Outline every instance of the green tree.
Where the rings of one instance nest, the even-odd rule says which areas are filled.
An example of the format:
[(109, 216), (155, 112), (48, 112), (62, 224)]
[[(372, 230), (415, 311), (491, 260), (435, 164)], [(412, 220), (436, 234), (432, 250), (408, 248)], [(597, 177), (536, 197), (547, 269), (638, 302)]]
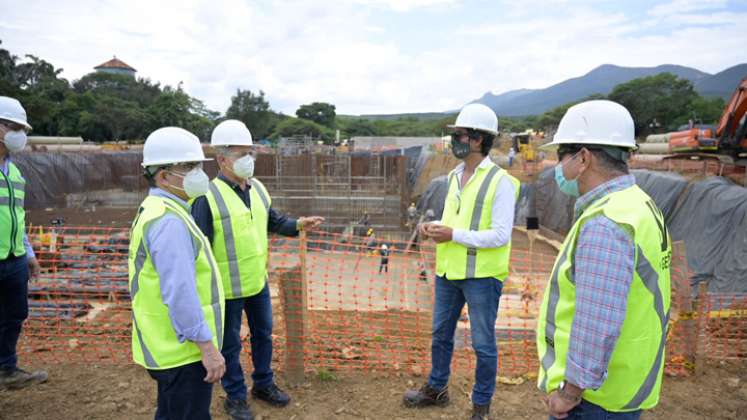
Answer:
[(690, 117), (695, 123), (710, 124), (717, 124), (723, 113), (726, 105), (724, 99), (720, 97), (712, 98), (705, 98), (700, 96), (696, 96), (690, 105)]
[(320, 102), (314, 102), (310, 104), (301, 105), (296, 112), (296, 117), (312, 121), (316, 123), (330, 128), (334, 128), (336, 112), (335, 111), (335, 106), (331, 104)]
[(249, 90), (245, 90), (237, 89), (236, 93), (231, 99), (231, 103), (225, 114), (226, 119), (236, 119), (245, 123), (254, 137), (260, 139), (267, 137), (273, 130), (280, 119), (278, 115), (271, 110), (269, 103), (265, 98), (265, 93), (260, 90), (258, 96)]
[(664, 131), (676, 129), (677, 121), (683, 114), (687, 114), (690, 109), (690, 105), (698, 96), (689, 80), (681, 79), (670, 73), (662, 73), (657, 75), (636, 79), (616, 86), (608, 96), (610, 100), (617, 102), (626, 107), (632, 114), (636, 130), (636, 135), (643, 136), (656, 131)]
[(309, 136), (318, 139), (323, 139), (326, 143), (330, 143), (334, 139), (331, 130), (321, 125), (309, 120), (297, 118), (286, 118), (277, 124), (272, 136), (275, 140), (280, 137), (303, 136)]

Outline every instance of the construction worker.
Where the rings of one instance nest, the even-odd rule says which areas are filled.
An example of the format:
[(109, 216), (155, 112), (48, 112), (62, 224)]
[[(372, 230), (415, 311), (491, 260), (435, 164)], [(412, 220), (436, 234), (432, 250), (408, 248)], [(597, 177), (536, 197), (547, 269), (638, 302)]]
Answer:
[(435, 292), (432, 338), (432, 367), (427, 383), (419, 390), (408, 390), (404, 396), (404, 403), (410, 407), (445, 405), (449, 400), (447, 388), (456, 327), (465, 301), (468, 305), (473, 347), (477, 357), (476, 378), (472, 394), (473, 409), (472, 419), (489, 419), (490, 404), (495, 388), (497, 369), (497, 353), (495, 325), (503, 281), (507, 278), (515, 204), (519, 189), (519, 181), (492, 162), (488, 155), (498, 131), (497, 117), (491, 109), (481, 104), (471, 104), (464, 107), (457, 117), (452, 138), (452, 153), (462, 161), (448, 176), (448, 189), (441, 221), (419, 225), (420, 234), (437, 241)]
[(652, 408), (658, 403), (664, 363), (664, 349), (670, 305), (670, 274), (671, 244), (663, 215), (649, 196), (636, 185), (627, 165), (629, 154), (636, 148), (633, 119), (624, 107), (611, 101), (597, 100), (580, 103), (567, 110), (550, 145), (556, 148), (559, 162), (555, 169), (555, 181), (563, 193), (576, 197), (574, 222), (563, 244), (544, 294), (537, 325), (537, 344), (540, 368), (537, 386), (548, 395), (546, 402), (551, 418), (590, 419), (638, 419), (642, 410)]
[(203, 194), (207, 191), (209, 179), (202, 169), (202, 162), (206, 161), (198, 138), (184, 129), (166, 126), (151, 133), (146, 140), (143, 151), (144, 174), (151, 188), (149, 194), (141, 204), (131, 229), (128, 263), (129, 267), (129, 285), (133, 315), (132, 350), (134, 362), (148, 369), (149, 374), (158, 384), (156, 419), (209, 419), (213, 383), (217, 382), (225, 373), (225, 362), (220, 350), (223, 338), (224, 302), (223, 284), (209, 243), (190, 216), (187, 200)]
[(514, 159), (515, 159), (516, 153), (515, 149), (512, 147), (511, 147), (508, 153), (508, 159), (509, 167), (512, 167)]
[(287, 406), (291, 398), (275, 384), (272, 367), (272, 307), (268, 281), (268, 231), (286, 236), (297, 236), (300, 230), (317, 228), (324, 219), (320, 217), (302, 217), (296, 220), (279, 213), (271, 207), (271, 199), (264, 185), (254, 177), (255, 152), (251, 133), (241, 121), (226, 120), (215, 127), (211, 137), (211, 145), (215, 151), (220, 173), (210, 184), (208, 194), (192, 202), (192, 215), (210, 242), (223, 279), (226, 299), (225, 341), (222, 352), (226, 362), (226, 373), (221, 382), (227, 396), (223, 406), (231, 419), (253, 419), (247, 400), (247, 389), (240, 361), (241, 344), (240, 333), (242, 312), (246, 312), (251, 338), (251, 351), (253, 366), (251, 396), (277, 407)]
[(16, 349), (23, 322), (28, 316), (28, 304), (27, 293), (29, 280), (39, 278), (40, 267), (25, 232), (24, 192), (26, 181), (18, 168), (11, 160), (10, 154), (24, 149), (27, 141), (27, 132), (31, 130), (24, 108), (16, 99), (0, 95), (0, 188), (0, 389), (17, 389), (46, 381), (49, 375), (44, 371), (28, 372), (18, 367)]
[(388, 273), (389, 256), (390, 252), (387, 245), (382, 243), (380, 251), (381, 260), (380, 258), (380, 264), (378, 272), (380, 274), (381, 274), (383, 270), (384, 272)]
[(412, 202), (408, 208), (407, 211), (407, 227), (414, 227), (417, 221), (417, 208), (414, 202)]

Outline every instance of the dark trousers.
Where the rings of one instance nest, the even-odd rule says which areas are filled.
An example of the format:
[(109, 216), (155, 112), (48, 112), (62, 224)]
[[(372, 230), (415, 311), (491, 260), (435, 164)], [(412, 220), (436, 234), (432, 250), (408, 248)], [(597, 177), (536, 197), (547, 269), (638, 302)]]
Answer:
[(196, 362), (190, 364), (174, 368), (162, 370), (147, 370), (151, 377), (157, 381), (157, 410), (155, 416), (155, 420), (210, 420), (210, 408), (212, 393), (212, 384), (205, 382), (204, 379), (207, 373), (201, 362)]
[(19, 257), (10, 257), (0, 262), (0, 368), (7, 369), (13, 369), (17, 367), (16, 347), (24, 320), (28, 317), (28, 302), (27, 297), (29, 274), (26, 255)]
[(272, 385), (274, 375), (271, 367), (272, 355), (272, 330), (273, 326), (271, 298), (268, 283), (259, 294), (250, 297), (227, 300), (225, 308), (224, 341), (222, 351), (226, 364), (226, 371), (221, 381), (223, 387), (229, 399), (234, 400), (244, 400), (247, 395), (247, 387), (245, 383), (243, 370), (240, 363), (240, 356), (242, 345), (240, 337), (240, 332), (242, 317), (242, 311), (246, 313), (250, 334), (251, 353), (253, 366), (252, 379), (254, 388), (263, 389)]
[[(639, 420), (642, 410), (631, 412), (626, 412), (622, 413), (618, 412), (610, 412), (599, 406), (584, 400), (581, 403), (568, 413), (568, 417), (565, 418), (571, 420), (577, 419), (592, 420)], [(556, 420), (555, 417), (550, 416), (550, 420)]]
[(381, 260), (379, 268), (379, 275), (382, 271), (382, 270), (387, 273), (388, 273), (388, 259), (384, 259), (386, 260)]

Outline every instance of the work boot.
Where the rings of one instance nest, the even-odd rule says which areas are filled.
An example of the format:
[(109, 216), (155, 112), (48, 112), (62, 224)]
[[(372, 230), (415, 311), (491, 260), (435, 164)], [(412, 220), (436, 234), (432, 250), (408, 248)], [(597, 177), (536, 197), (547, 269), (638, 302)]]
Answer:
[(227, 398), (224, 402), (224, 408), (226, 412), (231, 420), (253, 420), (254, 417), (245, 399), (239, 400), (232, 400)]
[(470, 420), (490, 420), (490, 404), (482, 405), (473, 404), (473, 414)]
[(30, 372), (17, 368), (8, 369), (4, 368), (0, 368), (0, 388), (5, 388), (15, 390), (36, 384), (46, 382), (48, 378), (48, 373), (42, 370)]
[(404, 395), (403, 401), (405, 406), (413, 408), (420, 408), (428, 406), (443, 406), (449, 403), (448, 387), (445, 387), (440, 391), (433, 388), (430, 385), (426, 383), (418, 390), (407, 390)]
[(262, 400), (276, 407), (285, 407), (290, 401), (290, 396), (279, 388), (274, 383), (269, 386), (265, 388), (261, 389), (252, 388), (251, 393), (254, 398)]

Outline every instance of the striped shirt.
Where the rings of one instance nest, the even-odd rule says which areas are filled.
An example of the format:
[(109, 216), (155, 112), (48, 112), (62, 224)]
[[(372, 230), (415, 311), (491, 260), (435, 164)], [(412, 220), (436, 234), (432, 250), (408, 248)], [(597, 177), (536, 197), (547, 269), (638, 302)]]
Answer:
[[(607, 368), (625, 318), (628, 294), (634, 273), (634, 242), (628, 233), (606, 216), (600, 215), (586, 221), (579, 234), (574, 259), (574, 274), (576, 290), (575, 313), (570, 337), (565, 376), (567, 381), (584, 389), (599, 389), (607, 378)], [(625, 175), (606, 182), (583, 195), (575, 203), (575, 217), (576, 221), (589, 206), (611, 193), (625, 189), (636, 184), (633, 175)]]

